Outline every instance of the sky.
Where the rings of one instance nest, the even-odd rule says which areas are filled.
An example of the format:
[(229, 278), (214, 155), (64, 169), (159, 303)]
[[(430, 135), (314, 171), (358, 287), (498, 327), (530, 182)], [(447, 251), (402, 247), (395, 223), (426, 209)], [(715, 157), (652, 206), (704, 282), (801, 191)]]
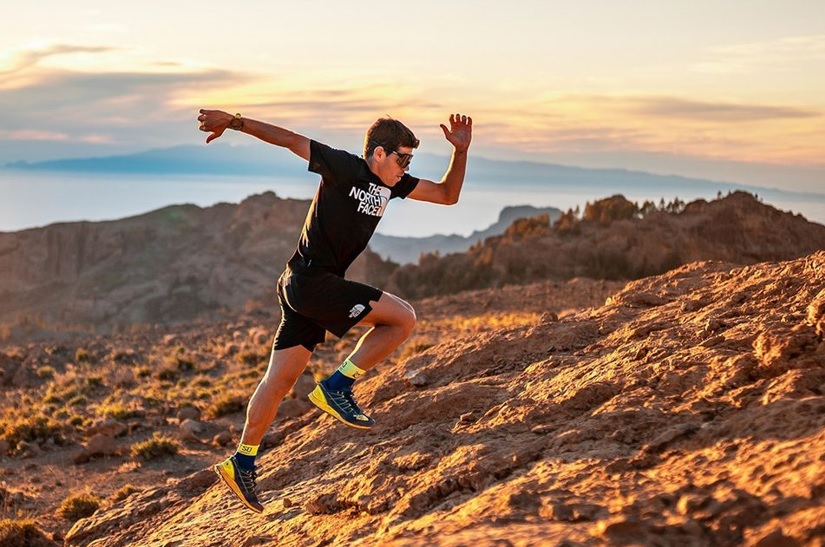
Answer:
[[(109, 155), (204, 142), (195, 120), (199, 107), (217, 108), (276, 123), (339, 147), (359, 151), (365, 128), (378, 116), (390, 115), (406, 122), (422, 140), (421, 151), (444, 155), (450, 151), (438, 126), (454, 111), (474, 117), (473, 154), (496, 159), (529, 160), (587, 167), (617, 167), (805, 191), (822, 191), (825, 172), (825, 3), (820, 0), (691, 0), (554, 1), (420, 0), (408, 3), (319, 1), (208, 1), (138, 2), (124, 1), (4, 0), (0, 5), (0, 107), (0, 163)], [(222, 138), (243, 146), (246, 135), (232, 134)]]

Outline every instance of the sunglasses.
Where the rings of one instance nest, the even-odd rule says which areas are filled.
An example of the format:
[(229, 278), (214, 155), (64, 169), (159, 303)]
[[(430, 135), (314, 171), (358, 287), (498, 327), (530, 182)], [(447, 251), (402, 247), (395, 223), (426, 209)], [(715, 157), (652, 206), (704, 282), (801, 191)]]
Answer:
[[(403, 153), (397, 151), (393, 151), (388, 153), (388, 155), (397, 154), (397, 160), (398, 165), (402, 168), (406, 168), (411, 162), (413, 158), (413, 154), (409, 154)], [(371, 141), (375, 147), (380, 146), (386, 150), (388, 149), (388, 147), (376, 141)]]
[(402, 168), (406, 168), (411, 162), (413, 158), (413, 154), (402, 153), (394, 151), (389, 154), (397, 154), (397, 161), (398, 165)]

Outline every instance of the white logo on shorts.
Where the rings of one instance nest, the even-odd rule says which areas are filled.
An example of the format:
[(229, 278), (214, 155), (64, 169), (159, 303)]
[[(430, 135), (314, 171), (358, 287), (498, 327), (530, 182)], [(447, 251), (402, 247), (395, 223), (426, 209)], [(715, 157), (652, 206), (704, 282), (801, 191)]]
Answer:
[(352, 318), (358, 317), (365, 309), (365, 306), (361, 304), (356, 304), (350, 311), (349, 317)]

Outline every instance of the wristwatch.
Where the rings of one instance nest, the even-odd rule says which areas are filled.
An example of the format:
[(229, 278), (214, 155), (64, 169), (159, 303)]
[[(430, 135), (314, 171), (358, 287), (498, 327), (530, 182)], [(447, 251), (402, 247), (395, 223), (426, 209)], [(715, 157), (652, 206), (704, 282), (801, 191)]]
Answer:
[(241, 130), (243, 127), (243, 121), (242, 117), (240, 113), (236, 113), (234, 117), (231, 121), (228, 127), (234, 130)]

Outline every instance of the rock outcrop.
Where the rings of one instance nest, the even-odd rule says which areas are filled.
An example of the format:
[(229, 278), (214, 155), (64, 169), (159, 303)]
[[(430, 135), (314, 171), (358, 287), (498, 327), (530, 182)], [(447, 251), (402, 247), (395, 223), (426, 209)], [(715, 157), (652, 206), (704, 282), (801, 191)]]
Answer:
[(787, 260), (825, 249), (825, 226), (810, 222), (800, 216), (780, 211), (743, 192), (736, 192), (711, 202), (700, 200), (663, 210), (649, 206), (639, 208), (619, 195), (590, 204), (580, 220), (567, 212), (552, 228), (545, 222), (525, 220), (516, 222), (502, 236), (489, 238), (466, 253), (438, 257), (426, 256), (416, 265), (405, 265), (393, 273), (389, 282), (400, 293), (412, 298), (454, 293), (458, 291), (527, 283), (545, 279), (569, 279), (575, 277), (602, 279), (629, 280), (662, 273), (681, 265), (700, 260), (719, 260), (741, 265), (771, 260)]

